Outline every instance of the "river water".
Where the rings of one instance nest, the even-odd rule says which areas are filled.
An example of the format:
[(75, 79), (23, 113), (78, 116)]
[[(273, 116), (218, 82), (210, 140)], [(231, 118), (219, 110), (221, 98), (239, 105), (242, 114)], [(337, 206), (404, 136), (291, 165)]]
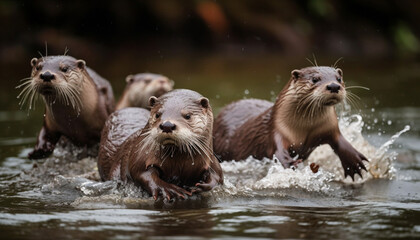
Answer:
[[(99, 182), (95, 158), (80, 157), (86, 150), (69, 145), (58, 147), (51, 158), (35, 162), (25, 158), (35, 142), (35, 138), (42, 121), (43, 107), (40, 102), (34, 111), (19, 110), (16, 87), (19, 79), (26, 77), (30, 70), (27, 65), (24, 72), (11, 71), (12, 80), (2, 89), (0, 119), (3, 130), (0, 137), (0, 239), (130, 239), (134, 238), (167, 239), (245, 239), (249, 238), (270, 239), (420, 239), (420, 103), (418, 99), (420, 70), (417, 63), (392, 64), (387, 63), (371, 65), (365, 62), (347, 60), (341, 63), (347, 85), (363, 85), (371, 90), (351, 89), (362, 98), (356, 106), (342, 105), (337, 107), (340, 118), (340, 128), (347, 139), (361, 152), (369, 158), (368, 172), (364, 172), (363, 179), (357, 176), (355, 182), (344, 178), (339, 160), (328, 145), (317, 148), (309, 158), (295, 170), (285, 169), (274, 159), (257, 160), (250, 158), (242, 162), (222, 162), (225, 178), (225, 185), (210, 192), (195, 196), (187, 200), (174, 202), (154, 201), (139, 188), (119, 182)], [(255, 97), (272, 100), (288, 80), (291, 70), (297, 66), (304, 67), (308, 62), (291, 62), (271, 56), (267, 58), (250, 59), (210, 57), (196, 61), (194, 57), (183, 59), (158, 59), (141, 62), (142, 69), (164, 74), (174, 79), (177, 88), (190, 88), (198, 91), (209, 98), (215, 113), (224, 105), (235, 99)], [(121, 92), (125, 76), (111, 78), (116, 93)], [(312, 161), (320, 165), (320, 171), (313, 173), (308, 166)]]

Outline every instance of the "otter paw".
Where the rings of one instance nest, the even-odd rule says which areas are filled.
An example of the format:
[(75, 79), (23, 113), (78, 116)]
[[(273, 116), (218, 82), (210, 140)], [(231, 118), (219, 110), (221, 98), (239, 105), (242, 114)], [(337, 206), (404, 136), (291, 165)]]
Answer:
[(36, 159), (40, 159), (45, 158), (51, 155), (53, 151), (49, 150), (38, 149), (34, 149), (33, 151), (28, 154), (28, 158), (31, 159), (35, 160)]
[(152, 195), (155, 200), (157, 200), (160, 195), (170, 201), (176, 199), (176, 198), (181, 199), (186, 199), (186, 195), (190, 196), (193, 194), (192, 193), (184, 189), (173, 184), (163, 184), (165, 185), (156, 186), (156, 187), (152, 189)]
[(354, 178), (355, 174), (357, 174), (362, 178), (363, 178), (361, 172), (363, 170), (368, 171), (363, 163), (363, 161), (368, 161), (366, 157), (362, 154), (358, 152), (355, 152), (355, 153), (351, 155), (354, 156), (350, 159), (344, 159), (342, 162), (342, 166), (344, 170), (345, 177), (350, 176), (354, 182)]

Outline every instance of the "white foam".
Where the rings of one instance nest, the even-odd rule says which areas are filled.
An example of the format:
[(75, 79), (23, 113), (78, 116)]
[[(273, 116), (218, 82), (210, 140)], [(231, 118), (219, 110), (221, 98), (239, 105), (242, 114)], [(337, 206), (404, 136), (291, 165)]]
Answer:
[[(335, 183), (357, 184), (375, 178), (392, 179), (395, 175), (395, 169), (392, 165), (397, 153), (389, 150), (391, 146), (400, 135), (410, 129), (409, 125), (393, 136), (380, 147), (376, 148), (363, 137), (362, 130), (364, 123), (360, 115), (348, 115), (342, 114), (339, 120), (339, 126), (344, 136), (354, 147), (368, 158), (370, 162), (364, 162), (368, 171), (363, 171), (363, 179), (356, 175), (354, 183), (350, 177), (344, 178), (344, 172), (339, 159), (328, 145), (323, 145), (316, 148), (306, 161), (298, 165), (297, 169), (285, 169), (277, 159), (268, 159), (258, 160), (251, 157), (243, 161), (222, 162), (225, 183), (223, 187), (219, 187), (210, 192), (203, 195), (217, 200), (241, 196), (266, 196), (279, 197), (288, 196), (291, 190), (297, 190), (303, 192), (326, 194), (335, 190)], [(81, 152), (72, 148), (68, 151), (68, 147), (59, 147), (52, 156), (32, 169), (21, 174), (24, 180), (38, 181), (42, 184), (41, 191), (45, 194), (60, 194), (77, 192), (77, 196), (71, 200), (74, 207), (85, 208), (99, 207), (103, 208), (134, 204), (153, 205), (153, 201), (148, 194), (133, 184), (127, 184), (115, 181), (100, 182), (95, 159), (89, 157), (77, 161), (77, 157)], [(320, 167), (318, 173), (313, 173), (309, 167), (310, 163), (317, 163)]]

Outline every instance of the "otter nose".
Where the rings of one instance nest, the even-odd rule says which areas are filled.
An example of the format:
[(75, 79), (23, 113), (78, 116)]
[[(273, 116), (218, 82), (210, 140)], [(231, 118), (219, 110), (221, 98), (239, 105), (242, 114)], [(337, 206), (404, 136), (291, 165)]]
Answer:
[(49, 82), (54, 79), (54, 75), (52, 74), (48, 71), (45, 72), (40, 75), (40, 77), (43, 81), (44, 79), (44, 82)]
[(341, 87), (340, 85), (333, 83), (328, 85), (326, 86), (328, 87), (326, 87), (328, 91), (330, 91), (332, 93), (338, 93)]
[(162, 131), (166, 133), (170, 133), (174, 130), (176, 129), (176, 125), (170, 122), (171, 121), (167, 121), (163, 123), (159, 126)]

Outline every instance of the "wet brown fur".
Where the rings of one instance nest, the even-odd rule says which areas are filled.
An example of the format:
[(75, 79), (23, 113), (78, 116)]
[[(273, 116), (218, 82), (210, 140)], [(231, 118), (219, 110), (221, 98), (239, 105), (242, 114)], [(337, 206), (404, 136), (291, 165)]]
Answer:
[(174, 85), (173, 81), (169, 79), (165, 76), (159, 74), (147, 73), (141, 73), (127, 76), (126, 79), (127, 84), (125, 89), (118, 103), (117, 102), (116, 110), (128, 107), (138, 107), (150, 109), (148, 105), (148, 101), (151, 96), (159, 97), (165, 93), (172, 90)]
[[(155, 199), (160, 195), (171, 200), (178, 197), (183, 198), (195, 191), (207, 191), (219, 184), (223, 184), (223, 174), (219, 163), (213, 153), (213, 142), (212, 138), (213, 116), (208, 100), (197, 93), (189, 90), (175, 90), (157, 98), (151, 96), (150, 101), (152, 108), (147, 122), (144, 128), (140, 128), (130, 135), (121, 134), (124, 142), (111, 152), (112, 157), (103, 158), (103, 156), (109, 155), (109, 151), (101, 146), (99, 155), (98, 166), (103, 180), (118, 179), (126, 181), (131, 181), (140, 186), (152, 195)], [(183, 146), (198, 140), (203, 144), (202, 151), (189, 151)], [(109, 117), (118, 119), (112, 121), (124, 124), (127, 114), (122, 114), (126, 109), (121, 109)], [(168, 121), (173, 123), (177, 126), (173, 132), (164, 134), (159, 126)], [(117, 130), (111, 123), (106, 125), (102, 141), (109, 136), (111, 131), (124, 132), (121, 128)], [(138, 116), (144, 119), (144, 112), (139, 112)], [(190, 119), (186, 119), (186, 115), (190, 115)], [(169, 143), (164, 143), (169, 139)]]
[[(259, 159), (277, 157), (286, 168), (301, 160), (305, 160), (316, 147), (322, 144), (329, 144), (340, 158), (346, 176), (350, 175), (353, 179), (355, 174), (361, 175), (361, 169), (366, 169), (362, 162), (367, 159), (347, 142), (341, 134), (338, 125), (334, 104), (340, 102), (346, 97), (344, 84), (341, 70), (329, 67), (310, 67), (299, 70), (293, 70), (291, 79), (279, 94), (274, 104), (268, 101), (253, 99), (241, 100), (224, 107), (216, 119), (213, 134), (215, 139), (214, 146), (215, 153), (221, 156), (222, 160), (242, 160), (250, 156)], [(338, 83), (341, 87), (338, 93), (328, 92), (325, 86)]]
[[(114, 109), (114, 101), (112, 88), (108, 81), (99, 76), (98, 74), (86, 66), (84, 60), (77, 60), (69, 56), (47, 56), (49, 57), (35, 58), (31, 60), (32, 70), (31, 78), (29, 78), (19, 87), (24, 87), (20, 96), (24, 96), (22, 103), (29, 99), (30, 109), (35, 99), (41, 94), (46, 106), (43, 126), (39, 134), (36, 146), (28, 157), (32, 159), (37, 159), (49, 156), (53, 151), (57, 142), (61, 136), (65, 136), (78, 146), (92, 145), (99, 142), (101, 130), (108, 116)], [(55, 77), (49, 81), (41, 80), (41, 75), (47, 72), (51, 73)]]

